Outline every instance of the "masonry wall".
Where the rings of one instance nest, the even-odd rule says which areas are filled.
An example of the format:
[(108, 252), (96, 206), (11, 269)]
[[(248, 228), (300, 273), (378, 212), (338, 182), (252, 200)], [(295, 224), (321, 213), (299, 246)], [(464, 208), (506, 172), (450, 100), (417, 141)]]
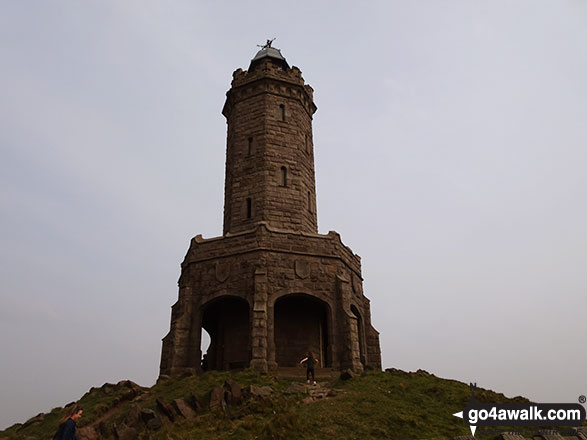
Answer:
[[(238, 297), (244, 299), (250, 308), (250, 364), (261, 365), (261, 369), (278, 368), (277, 358), (287, 359), (288, 364), (309, 349), (316, 349), (316, 324), (305, 324), (307, 316), (301, 319), (299, 328), (277, 338), (275, 332), (274, 305), (279, 299), (294, 295), (306, 295), (321, 304), (322, 308), (309, 309), (311, 316), (326, 310), (325, 331), (328, 336), (324, 357), (331, 368), (350, 368), (360, 370), (367, 365), (374, 368), (381, 367), (378, 334), (371, 326), (369, 304), (363, 294), (359, 258), (342, 243), (338, 234), (332, 232), (327, 235), (297, 233), (272, 229), (262, 222), (252, 230), (225, 237), (205, 240), (198, 237), (194, 239), (183, 263), (180, 281), (180, 299), (173, 307), (171, 332), (165, 337), (161, 368), (162, 374), (172, 374), (197, 369), (201, 358), (200, 345), (203, 312), (207, 306), (220, 298)], [(356, 317), (351, 310), (353, 306), (360, 313), (363, 330), (359, 331)], [(361, 357), (359, 338), (362, 333), (364, 352)], [(300, 341), (300, 334), (306, 332), (308, 337), (306, 341)], [(285, 340), (290, 352), (284, 355)], [(291, 320), (298, 320), (293, 313)]]
[(266, 60), (257, 66), (250, 72), (235, 71), (232, 89), (228, 93), (223, 112), (227, 119), (227, 152), (225, 188), (224, 234), (238, 232), (248, 229), (256, 222), (264, 221), (275, 227), (317, 233), (316, 199), (312, 133), (312, 115), (316, 108), (312, 101), (311, 88), (304, 85), (299, 69), (286, 70)]

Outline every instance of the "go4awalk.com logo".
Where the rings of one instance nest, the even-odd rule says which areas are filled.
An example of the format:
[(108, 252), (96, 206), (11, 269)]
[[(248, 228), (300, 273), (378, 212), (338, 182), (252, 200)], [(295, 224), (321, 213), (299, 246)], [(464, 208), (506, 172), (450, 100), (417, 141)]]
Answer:
[(478, 403), (475, 399), (476, 384), (470, 384), (472, 394), (470, 402), (464, 410), (452, 415), (462, 418), (470, 427), (473, 437), (478, 426), (580, 426), (586, 418), (585, 408), (579, 404), (538, 404), (532, 403), (524, 404), (510, 403), (506, 404)]

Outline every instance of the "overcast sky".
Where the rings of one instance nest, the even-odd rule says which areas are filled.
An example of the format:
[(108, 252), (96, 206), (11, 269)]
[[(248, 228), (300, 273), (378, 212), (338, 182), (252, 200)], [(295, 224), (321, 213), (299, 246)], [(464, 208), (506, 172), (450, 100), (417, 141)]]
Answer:
[(373, 325), (380, 331), (383, 366), (425, 371), (541, 402), (574, 402), (587, 391), (587, 4), (584, 0), (308, 1), (6, 1), (0, 14), (0, 429), (79, 398), (91, 387), (127, 378), (150, 387), (158, 374), (162, 338), (169, 330), (171, 305), (176, 301), (180, 264), (194, 235), (221, 235), (226, 127), (221, 111), (234, 69), (245, 68), (265, 39), (277, 37), (274, 44), (315, 90), (314, 134), (319, 232), (338, 231), (344, 243), (362, 257), (365, 294), (371, 300)]

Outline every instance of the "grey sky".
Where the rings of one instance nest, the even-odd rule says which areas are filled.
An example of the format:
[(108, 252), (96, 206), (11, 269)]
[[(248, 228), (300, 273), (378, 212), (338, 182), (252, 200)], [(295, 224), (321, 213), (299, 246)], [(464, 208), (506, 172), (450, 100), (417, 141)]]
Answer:
[(587, 2), (580, 0), (480, 0), (348, 2), (292, 2), (22, 1), (3, 1), (0, 17), (0, 347), (0, 429), (78, 398), (92, 386), (128, 378), (146, 386), (155, 383), (162, 339), (169, 329), (170, 307), (176, 301), (179, 266), (193, 235), (221, 235), (226, 127), (221, 111), (234, 69), (247, 67), (259, 44), (272, 37), (290, 64), (299, 66), (314, 91), (318, 111), (314, 117), (319, 231), (337, 230), (345, 243), (362, 256), (366, 295), (371, 299), (373, 325), (380, 331), (384, 368), (425, 369), (443, 377), (478, 383), (510, 396), (521, 394), (538, 401), (574, 401), (587, 391), (587, 321)]

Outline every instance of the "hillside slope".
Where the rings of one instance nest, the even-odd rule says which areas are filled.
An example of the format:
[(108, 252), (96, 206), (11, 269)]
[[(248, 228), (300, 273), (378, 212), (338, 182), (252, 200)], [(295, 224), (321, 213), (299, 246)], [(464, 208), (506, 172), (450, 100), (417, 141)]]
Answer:
[[(128, 380), (91, 389), (78, 401), (85, 412), (78, 424), (79, 440), (120, 439), (254, 439), (402, 439), (449, 439), (470, 435), (468, 426), (451, 414), (462, 410), (470, 400), (469, 385), (457, 381), (438, 378), (422, 370), (412, 373), (395, 370), (384, 372), (371, 372), (346, 380), (337, 378), (320, 380), (317, 386), (306, 385), (300, 375), (293, 377), (262, 375), (248, 369), (239, 373), (210, 372), (197, 376), (161, 380), (151, 388), (143, 388)], [(0, 433), (0, 439), (50, 439), (57, 428), (57, 421), (63, 412), (63, 408), (56, 408), (47, 414), (41, 414), (22, 424), (17, 424)], [(504, 395), (478, 388), (476, 395), (479, 402), (528, 402), (523, 398), (507, 399)], [(481, 439), (504, 438), (479, 429), (476, 438)]]

